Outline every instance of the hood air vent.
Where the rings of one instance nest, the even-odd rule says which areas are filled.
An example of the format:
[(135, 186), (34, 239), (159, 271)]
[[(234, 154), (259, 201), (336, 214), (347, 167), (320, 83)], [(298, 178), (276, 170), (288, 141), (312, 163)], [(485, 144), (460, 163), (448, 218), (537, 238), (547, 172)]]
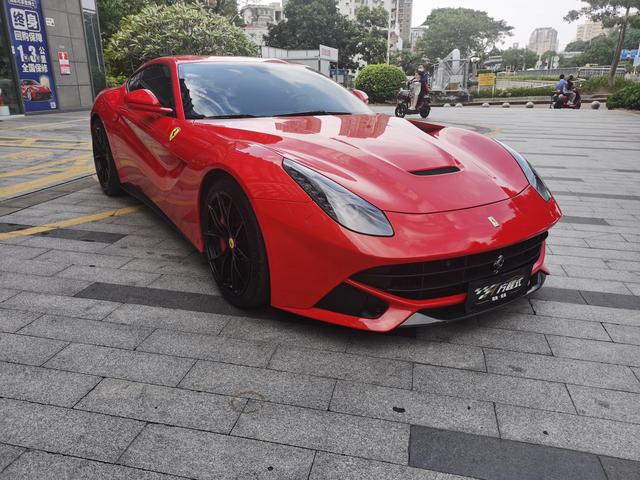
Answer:
[(424, 170), (419, 170), (410, 172), (411, 174), (419, 176), (433, 176), (451, 173), (454, 173), (460, 171), (458, 167), (454, 166), (447, 166), (449, 167), (444, 167), (432, 169)]

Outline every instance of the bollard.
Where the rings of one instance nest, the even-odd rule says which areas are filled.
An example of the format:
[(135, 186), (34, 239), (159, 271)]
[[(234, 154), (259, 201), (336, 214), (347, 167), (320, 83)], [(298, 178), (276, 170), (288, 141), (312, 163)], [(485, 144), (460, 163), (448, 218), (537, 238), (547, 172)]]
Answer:
[(463, 106), (463, 104), (461, 103), (456, 103), (455, 107), (458, 108), (462, 108)]
[(527, 102), (525, 106), (527, 107), (525, 108), (530, 108), (528, 109), (534, 108), (534, 103), (530, 101), (528, 102)]
[(443, 106), (443, 107), (448, 108), (452, 107), (451, 106), (451, 104), (447, 103), (446, 102)]
[(602, 104), (598, 101), (594, 101), (591, 103), (591, 107), (593, 110), (597, 110), (600, 109), (601, 105)]
[(482, 104), (482, 107), (485, 108), (490, 108), (491, 105), (488, 103), (486, 102)]
[(504, 102), (502, 105), (502, 108), (510, 108), (510, 104), (508, 102)]

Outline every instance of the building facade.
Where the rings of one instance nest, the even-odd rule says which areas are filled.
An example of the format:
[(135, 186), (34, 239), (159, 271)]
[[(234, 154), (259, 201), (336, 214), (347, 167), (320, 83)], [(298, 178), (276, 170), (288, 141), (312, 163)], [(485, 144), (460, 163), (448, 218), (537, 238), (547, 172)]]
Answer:
[(416, 50), (416, 45), (419, 39), (423, 36), (426, 31), (427, 26), (417, 26), (419, 27), (414, 27), (410, 29), (410, 35), (409, 42), (411, 50), (414, 51)]
[(536, 52), (536, 54), (541, 55), (548, 51), (558, 51), (558, 32), (554, 29), (550, 27), (544, 27), (542, 28), (536, 28), (532, 33), (530, 37), (529, 43), (527, 48), (532, 51)]
[(97, 93), (106, 86), (106, 79), (96, 4), (94, 0), (0, 0), (0, 108), (4, 114), (15, 114), (72, 110), (90, 108)]
[(576, 40), (585, 41), (589, 41), (598, 36), (608, 34), (610, 31), (610, 29), (605, 29), (601, 22), (587, 22), (577, 26)]
[(255, 45), (260, 46), (265, 45), (264, 37), (268, 32), (268, 25), (280, 23), (284, 18), (283, 5), (274, 2), (267, 5), (251, 4), (241, 7), (240, 14), (244, 22), (243, 30), (247, 36)]

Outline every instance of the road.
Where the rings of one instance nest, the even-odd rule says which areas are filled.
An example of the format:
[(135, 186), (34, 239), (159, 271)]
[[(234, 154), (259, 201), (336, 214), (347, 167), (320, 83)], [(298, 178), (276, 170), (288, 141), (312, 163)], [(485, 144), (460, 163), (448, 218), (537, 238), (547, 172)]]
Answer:
[(321, 479), (502, 480), (579, 479), (636, 480), (640, 478), (640, 115), (624, 112), (582, 110), (434, 108), (430, 121), (471, 129), (502, 140), (525, 154), (543, 176), (565, 212), (564, 220), (552, 230), (548, 243), (548, 264), (553, 274), (540, 293), (495, 312), (456, 324), (408, 329), (385, 335), (356, 332), (271, 311), (243, 312), (231, 308), (217, 293), (201, 256), (148, 210), (129, 198), (105, 198), (91, 174), (85, 112), (0, 122), (0, 330), (0, 479), (170, 479)]

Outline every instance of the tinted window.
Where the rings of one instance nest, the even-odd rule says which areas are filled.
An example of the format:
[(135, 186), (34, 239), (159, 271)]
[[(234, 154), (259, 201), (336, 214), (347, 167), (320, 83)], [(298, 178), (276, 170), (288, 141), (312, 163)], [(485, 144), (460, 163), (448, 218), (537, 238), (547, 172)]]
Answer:
[(304, 67), (273, 63), (243, 63), (200, 62), (180, 64), (179, 69), (180, 87), (186, 118), (238, 116), (245, 115), (267, 117), (287, 114), (292, 115), (308, 112), (328, 112), (350, 114), (371, 114), (371, 110), (351, 93), (327, 78)]
[(169, 69), (166, 65), (156, 64), (148, 67), (140, 71), (131, 77), (127, 85), (128, 91), (133, 91), (139, 89), (147, 89), (154, 93), (162, 106), (167, 107), (174, 108), (173, 94), (172, 90), (170, 73)]

